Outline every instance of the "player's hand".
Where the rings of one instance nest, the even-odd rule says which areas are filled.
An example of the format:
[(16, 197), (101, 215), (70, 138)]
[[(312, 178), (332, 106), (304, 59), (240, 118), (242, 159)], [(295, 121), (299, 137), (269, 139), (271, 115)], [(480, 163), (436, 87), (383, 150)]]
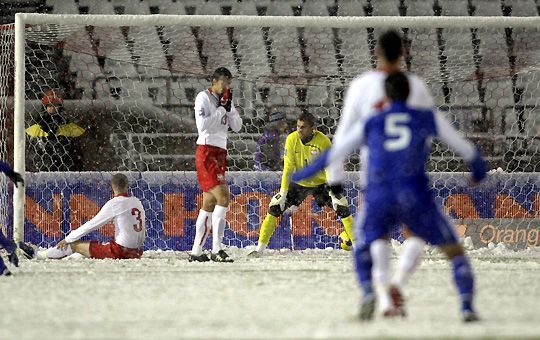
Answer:
[(287, 191), (285, 190), (281, 190), (280, 192), (273, 196), (272, 201), (271, 199), (270, 206), (272, 206), (279, 205), (282, 212), (283, 210), (284, 212), (286, 200), (287, 195)]
[(348, 202), (346, 198), (343, 194), (343, 187), (340, 185), (332, 185), (334, 186), (330, 186), (329, 194), (331, 198), (332, 202), (332, 206), (334, 210), (337, 210), (339, 206), (349, 207), (348, 206)]
[(223, 92), (220, 101), (220, 105), (224, 107), (226, 111), (226, 112), (230, 112), (232, 104), (232, 90), (228, 88), (225, 88)]
[(344, 193), (344, 189), (342, 184), (338, 183), (330, 185), (329, 184), (329, 189), (330, 193), (336, 196), (342, 196)]
[(21, 174), (17, 172), (13, 171), (12, 172), (6, 173), (7, 177), (14, 183), (15, 187), (18, 187), (18, 183), (21, 183), (23, 187), (24, 185), (24, 180)]
[(61, 241), (56, 245), (56, 249), (57, 248), (61, 250), (66, 250), (68, 248), (69, 244), (65, 239)]

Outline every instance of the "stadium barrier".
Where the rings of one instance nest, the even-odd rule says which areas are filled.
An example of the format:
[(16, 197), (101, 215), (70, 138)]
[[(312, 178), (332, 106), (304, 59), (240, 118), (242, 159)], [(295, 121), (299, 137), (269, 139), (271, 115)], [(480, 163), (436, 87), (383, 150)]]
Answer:
[[(508, 174), (500, 173), (493, 175), (481, 186), (469, 188), (465, 174), (447, 173), (434, 173), (431, 178), (441, 203), (457, 225), (460, 236), (470, 236), (475, 247), (482, 247), (492, 243), (507, 243), (510, 247), (521, 248), (540, 245), (540, 182), (536, 173)], [(85, 172), (81, 173), (27, 173), (24, 236), (25, 241), (44, 247), (54, 244), (63, 238), (70, 229), (75, 229), (94, 216), (112, 195), (109, 182), (112, 173), (102, 172)], [(144, 249), (158, 249), (187, 250), (191, 248), (195, 230), (194, 226), (202, 196), (198, 186), (195, 172), (132, 172), (127, 174), (131, 182), (132, 194), (141, 199), (146, 211), (147, 238)], [(225, 234), (225, 243), (231, 246), (243, 247), (255, 244), (258, 236), (259, 227), (266, 214), (271, 197), (279, 189), (280, 173), (270, 172), (229, 172), (228, 177), (232, 195), (232, 202), (227, 216), (228, 224)], [(284, 215), (270, 243), (269, 248), (292, 248), (296, 249), (338, 247), (338, 235), (343, 227), (331, 209), (318, 207), (312, 197), (308, 198), (295, 213)], [(86, 236), (91, 239), (107, 240), (114, 236), (114, 227), (110, 224)], [(346, 190), (354, 214), (358, 210), (359, 190), (349, 184)], [(348, 173), (350, 183), (355, 183), (358, 173)]]

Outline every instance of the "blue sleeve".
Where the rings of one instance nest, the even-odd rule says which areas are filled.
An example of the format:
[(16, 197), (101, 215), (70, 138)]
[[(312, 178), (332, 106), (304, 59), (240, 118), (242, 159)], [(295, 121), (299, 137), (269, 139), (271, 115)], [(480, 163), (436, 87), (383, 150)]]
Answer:
[(487, 165), (482, 155), (481, 151), (477, 148), (476, 151), (474, 158), (470, 161), (468, 163), (469, 167), (471, 171), (473, 180), (477, 182), (481, 181), (485, 178), (486, 174)]
[(10, 166), (6, 163), (2, 161), (0, 161), (0, 171), (7, 174), (10, 173), (14, 172), (13, 171)]
[(306, 166), (292, 174), (291, 179), (294, 183), (304, 179), (309, 178), (313, 176), (322, 170), (326, 168), (327, 164), (326, 164), (330, 149), (327, 149), (316, 159), (312, 162)]

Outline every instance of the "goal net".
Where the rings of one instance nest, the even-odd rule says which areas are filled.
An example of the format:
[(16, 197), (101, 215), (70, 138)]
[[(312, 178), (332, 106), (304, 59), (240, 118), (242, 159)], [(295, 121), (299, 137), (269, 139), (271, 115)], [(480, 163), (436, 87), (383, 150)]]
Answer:
[[(269, 113), (280, 111), (287, 116), (287, 133), (295, 129), (295, 115), (306, 110), (319, 118), (319, 130), (331, 136), (338, 123), (345, 88), (356, 75), (375, 67), (374, 47), (379, 33), (392, 26), (401, 30), (405, 41), (403, 68), (426, 79), (439, 109), (467, 136), (482, 148), (492, 169), (499, 169), (483, 187), (467, 188), (462, 160), (442, 145), (435, 144), (429, 164), (441, 203), (459, 224), (461, 236), (471, 236), (476, 246), (500, 241), (522, 246), (538, 243), (540, 187), (537, 181), (540, 163), (537, 127), (540, 123), (538, 101), (540, 94), (540, 37), (537, 18), (441, 18), (381, 17), (377, 18), (222, 16), (149, 16), (43, 15), (19, 14), (20, 51), (14, 49), (13, 30), (2, 30), (2, 84), (0, 92), (3, 118), (0, 151), (5, 159), (5, 146), (12, 132), (6, 122), (15, 117), (15, 163), (17, 170), (26, 170), (27, 188), (15, 198), (15, 225), (25, 226), (15, 235), (42, 246), (51, 245), (92, 217), (110, 196), (108, 179), (113, 171), (129, 172), (134, 194), (141, 199), (147, 211), (148, 238), (145, 249), (189, 249), (194, 236), (194, 225), (201, 199), (194, 169), (196, 130), (193, 108), (195, 95), (210, 85), (208, 77), (218, 67), (227, 67), (233, 74), (234, 102), (245, 124), (240, 133), (229, 132), (228, 178), (233, 196), (225, 238), (226, 244), (242, 247), (255, 243), (271, 197), (279, 188), (281, 157), (279, 143), (272, 146), (278, 158), (268, 154), (269, 170), (255, 172), (259, 140), (266, 129), (278, 126), (269, 122)], [(284, 215), (269, 247), (281, 248), (338, 247), (337, 238), (342, 226), (330, 209), (318, 207), (309, 197), (296, 213)], [(351, 156), (347, 165), (351, 180), (346, 191), (354, 211), (361, 200), (354, 179), (359, 157)], [(10, 76), (19, 71), (19, 96), (11, 100), (14, 93)], [(113, 234), (110, 226), (90, 236), (107, 239)], [(25, 66), (14, 71), (14, 60)]]

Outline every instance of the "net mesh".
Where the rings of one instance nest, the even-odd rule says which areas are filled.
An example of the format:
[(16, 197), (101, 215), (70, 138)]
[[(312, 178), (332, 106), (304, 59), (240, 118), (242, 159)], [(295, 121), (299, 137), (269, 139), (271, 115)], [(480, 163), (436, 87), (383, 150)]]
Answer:
[[(241, 246), (253, 243), (271, 196), (279, 187), (279, 175), (273, 183), (262, 184), (261, 180), (242, 180), (254, 170), (258, 140), (268, 127), (268, 114), (277, 111), (286, 113), (289, 133), (294, 129), (295, 115), (302, 111), (313, 112), (320, 120), (319, 130), (331, 136), (337, 126), (345, 88), (355, 76), (375, 66), (374, 48), (380, 28), (363, 28), (205, 27), (172, 26), (114, 27), (48, 24), (31, 26), (26, 29), (26, 131), (27, 137), (26, 170), (32, 172), (55, 171), (174, 171), (186, 174), (194, 170), (196, 130), (193, 109), (195, 95), (209, 86), (208, 76), (218, 67), (225, 66), (234, 74), (234, 101), (245, 123), (241, 133), (229, 133), (229, 169), (238, 183), (232, 194), (236, 203), (229, 213), (230, 229), (226, 235), (227, 242)], [(540, 94), (540, 37), (538, 28), (409, 28), (402, 29), (405, 41), (403, 68), (416, 73), (428, 83), (439, 109), (467, 136), (482, 148), (491, 166), (510, 173), (540, 171), (539, 141), (536, 128), (540, 123), (537, 101)], [(198, 193), (195, 179), (190, 177), (189, 189), (174, 182), (176, 177), (163, 174), (173, 183), (157, 184), (137, 179), (143, 198), (157, 200), (160, 204), (147, 206), (156, 218), (154, 233), (149, 233), (148, 248), (188, 248), (195, 218), (190, 215)], [(68, 210), (85, 195), (85, 190), (60, 176), (37, 190), (28, 200), (52, 222), (46, 228), (56, 229), (52, 212), (60, 205), (64, 233), (92, 214), (82, 214), (81, 221), (74, 223)], [(300, 246), (335, 247), (341, 226), (330, 210), (321, 211), (309, 202), (297, 215), (300, 222), (293, 221), (293, 234), (303, 240)], [(440, 144), (435, 144), (428, 167), (430, 171), (458, 173), (466, 170), (460, 158)], [(63, 112), (50, 114), (43, 107), (43, 96), (51, 90), (63, 101)], [(350, 156), (347, 170), (359, 169), (358, 157)], [(445, 202), (453, 189), (440, 186), (440, 198)], [(37, 242), (50, 243), (63, 233), (52, 233)], [(2, 43), (9, 47), (13, 37), (3, 34)], [(537, 186), (530, 186), (527, 198), (536, 195)], [(282, 219), (282, 229), (290, 228), (289, 217)], [(288, 235), (275, 236), (284, 245)], [(354, 187), (348, 191), (350, 197), (358, 197)], [(279, 154), (274, 164), (282, 164)], [(27, 221), (29, 229), (36, 227)], [(12, 64), (6, 60), (2, 67)]]
[[(13, 158), (9, 159), (7, 153), (9, 140), (8, 139), (8, 132), (12, 127), (12, 121), (8, 113), (8, 102), (13, 93), (8, 91), (13, 88), (13, 77), (9, 70), (13, 68), (13, 56), (12, 49), (14, 42), (13, 25), (0, 25), (0, 160), (10, 162)], [(0, 227), (5, 235), (12, 235), (8, 228), (9, 222), (8, 207), (10, 206), (9, 202), (7, 180), (6, 176), (0, 176)]]

